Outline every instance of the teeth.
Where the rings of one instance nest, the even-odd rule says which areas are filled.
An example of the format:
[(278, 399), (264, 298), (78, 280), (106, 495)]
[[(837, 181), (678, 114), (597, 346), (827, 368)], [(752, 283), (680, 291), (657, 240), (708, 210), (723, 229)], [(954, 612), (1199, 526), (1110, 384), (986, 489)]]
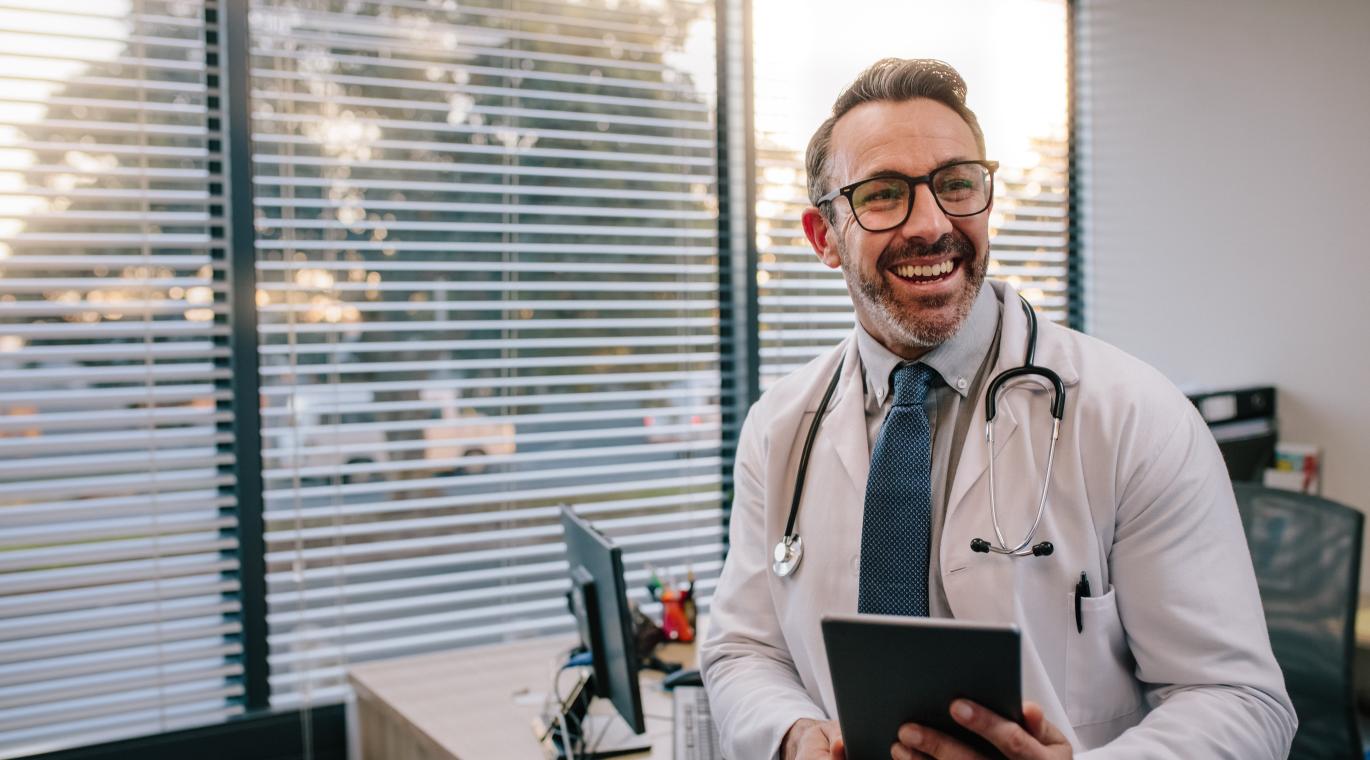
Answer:
[(941, 276), (950, 273), (954, 267), (954, 262), (949, 260), (937, 265), (927, 266), (918, 266), (906, 265), (895, 267), (893, 271), (898, 275), (902, 277), (920, 277), (924, 278)]

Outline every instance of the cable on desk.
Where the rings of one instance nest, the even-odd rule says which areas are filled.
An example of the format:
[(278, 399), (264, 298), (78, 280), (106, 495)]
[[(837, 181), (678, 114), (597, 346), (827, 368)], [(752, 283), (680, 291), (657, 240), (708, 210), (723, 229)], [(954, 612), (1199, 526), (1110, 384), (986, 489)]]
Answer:
[[(561, 693), (559, 682), (562, 673), (569, 669), (589, 664), (588, 661), (579, 663), (576, 659), (578, 647), (573, 647), (562, 654), (558, 655), (554, 663), (555, 669), (552, 678), (552, 692), (556, 707), (552, 712), (557, 718), (553, 723), (560, 722), (562, 726), (562, 746), (567, 755), (567, 760), (574, 760), (576, 738), (579, 738), (579, 750), (584, 751), (588, 748), (579, 719), (569, 720), (575, 724), (574, 730), (568, 724), (568, 718), (574, 718), (567, 712), (564, 698)], [(603, 738), (603, 728), (595, 744)]]

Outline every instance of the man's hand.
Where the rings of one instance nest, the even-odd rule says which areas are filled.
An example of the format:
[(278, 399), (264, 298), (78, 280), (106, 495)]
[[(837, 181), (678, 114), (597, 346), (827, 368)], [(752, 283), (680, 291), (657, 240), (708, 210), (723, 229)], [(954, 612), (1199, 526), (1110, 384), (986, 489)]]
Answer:
[(838, 724), (834, 721), (817, 721), (810, 719), (800, 719), (789, 728), (782, 742), (782, 760), (845, 760), (846, 755)]
[[(1023, 702), (1024, 726), (1020, 726), (968, 700), (955, 700), (949, 711), (956, 722), (985, 738), (1011, 760), (1067, 760), (1073, 756), (1073, 749), (1061, 732), (1046, 720), (1040, 706), (1032, 702)], [(918, 758), (935, 758), (939, 760), (983, 760), (983, 756), (963, 743), (945, 734), (923, 726), (910, 723), (901, 726), (897, 734), (899, 742), (891, 746), (891, 757), (895, 760), (914, 760)]]

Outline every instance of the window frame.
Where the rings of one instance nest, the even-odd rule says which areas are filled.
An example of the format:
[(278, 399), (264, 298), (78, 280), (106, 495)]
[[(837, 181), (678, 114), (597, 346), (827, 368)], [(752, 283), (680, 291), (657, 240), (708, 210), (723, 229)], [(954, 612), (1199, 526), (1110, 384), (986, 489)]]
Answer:
[[(343, 758), (347, 754), (344, 704), (331, 704), (301, 709), (269, 709), (265, 554), (260, 410), (256, 403), (233, 403), (233, 443), (236, 507), (246, 714), (223, 723), (35, 755), (44, 760), (101, 760), (134, 755), (154, 759), (184, 757), (212, 744), (220, 754), (259, 754), (262, 747), (279, 748), (268, 760), (301, 757), (307, 745), (315, 758)], [(760, 395), (756, 218), (756, 143), (754, 134), (751, 0), (714, 0), (717, 50), (716, 133), (719, 270), (718, 300), (722, 385), (723, 520), (726, 528), (731, 507), (732, 461), (747, 411)], [(206, 0), (206, 71), (209, 90), (211, 165), (219, 167), (226, 194), (215, 231), (215, 255), (225, 257), (229, 296), (229, 380), (223, 381), (235, 399), (256, 399), (261, 388), (258, 357), (251, 117), (249, 74), (248, 2)], [(1076, 0), (1065, 0), (1067, 65), (1067, 306), (1069, 327), (1083, 330), (1084, 316), (1079, 197), (1080, 144), (1076, 134)]]

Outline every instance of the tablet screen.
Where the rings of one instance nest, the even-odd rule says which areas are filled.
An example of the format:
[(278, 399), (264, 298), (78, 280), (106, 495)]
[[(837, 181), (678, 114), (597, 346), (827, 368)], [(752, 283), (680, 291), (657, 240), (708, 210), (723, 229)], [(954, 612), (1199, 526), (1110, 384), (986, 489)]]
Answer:
[(951, 734), (991, 758), (1003, 757), (992, 745), (953, 722), (948, 710), (955, 698), (968, 698), (999, 714), (1021, 723), (1020, 635), (1016, 626), (941, 619), (871, 615), (825, 616), (822, 626), (842, 734), (849, 760), (887, 760), (899, 726), (911, 721)]

